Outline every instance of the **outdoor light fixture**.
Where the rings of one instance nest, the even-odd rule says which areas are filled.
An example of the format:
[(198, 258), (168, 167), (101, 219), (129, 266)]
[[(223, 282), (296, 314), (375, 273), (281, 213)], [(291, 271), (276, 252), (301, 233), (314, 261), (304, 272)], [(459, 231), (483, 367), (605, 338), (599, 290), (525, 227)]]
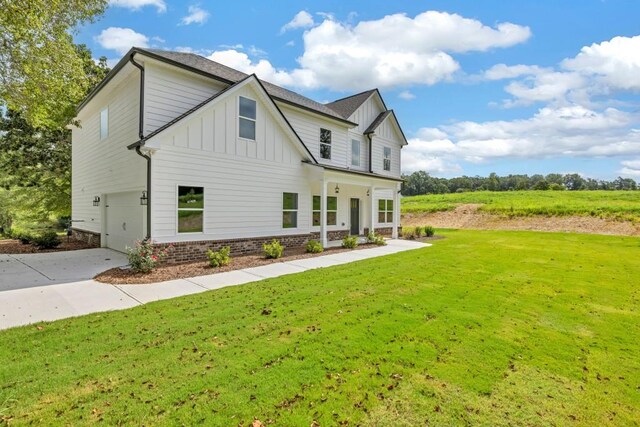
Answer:
[(336, 195), (337, 193), (338, 195), (340, 190), (338, 184), (336, 184), (335, 191)]
[(148, 203), (147, 191), (142, 191), (142, 195), (140, 198), (140, 205), (147, 205)]
[(370, 191), (368, 188), (366, 195), (369, 196), (370, 196)]
[(93, 201), (93, 206), (99, 206), (100, 204), (100, 197), (98, 196), (94, 196)]

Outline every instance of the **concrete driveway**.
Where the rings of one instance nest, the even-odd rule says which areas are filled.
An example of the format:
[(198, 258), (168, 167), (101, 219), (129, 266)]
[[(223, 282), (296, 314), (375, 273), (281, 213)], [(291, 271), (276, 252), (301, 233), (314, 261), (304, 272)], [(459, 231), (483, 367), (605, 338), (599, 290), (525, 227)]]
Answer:
[(0, 254), (0, 292), (5, 291), (81, 281), (93, 278), (97, 274), (110, 268), (128, 264), (126, 255), (109, 249), (101, 248), (70, 251), (45, 253), (39, 254)]

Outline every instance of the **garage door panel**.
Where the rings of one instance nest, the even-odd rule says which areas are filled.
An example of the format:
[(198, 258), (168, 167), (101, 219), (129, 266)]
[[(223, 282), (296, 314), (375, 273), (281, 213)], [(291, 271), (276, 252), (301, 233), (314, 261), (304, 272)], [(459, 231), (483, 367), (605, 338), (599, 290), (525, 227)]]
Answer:
[(139, 198), (139, 192), (122, 193), (108, 194), (105, 207), (106, 213), (106, 246), (112, 249), (125, 252), (127, 247), (133, 247), (136, 240), (142, 239), (144, 235), (143, 230), (143, 222), (145, 211), (145, 207), (140, 205)]

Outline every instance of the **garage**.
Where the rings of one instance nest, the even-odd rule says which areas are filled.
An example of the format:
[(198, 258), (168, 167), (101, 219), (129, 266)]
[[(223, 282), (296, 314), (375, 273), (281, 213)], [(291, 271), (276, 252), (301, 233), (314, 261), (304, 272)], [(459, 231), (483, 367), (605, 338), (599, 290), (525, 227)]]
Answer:
[(135, 240), (141, 240), (144, 236), (144, 228), (145, 206), (140, 206), (140, 191), (116, 193), (107, 194), (105, 202), (105, 246), (112, 249), (122, 252), (126, 252), (126, 247), (135, 247)]

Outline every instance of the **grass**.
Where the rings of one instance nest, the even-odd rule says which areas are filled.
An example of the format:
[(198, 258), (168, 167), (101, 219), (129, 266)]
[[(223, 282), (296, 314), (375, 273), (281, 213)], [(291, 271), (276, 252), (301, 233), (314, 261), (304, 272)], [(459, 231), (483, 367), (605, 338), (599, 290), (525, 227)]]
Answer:
[(488, 213), (512, 216), (530, 216), (535, 215), (554, 216), (569, 216), (573, 215), (592, 216), (621, 220), (640, 221), (640, 191), (531, 191), (489, 192), (485, 191), (434, 195), (429, 195), (406, 197), (402, 199), (402, 213), (434, 212), (452, 210), (459, 204), (483, 204), (480, 210)]
[(637, 425), (640, 421), (640, 239), (627, 237), (521, 232), (445, 231), (446, 239), (434, 242), (434, 247), (150, 304), (129, 310), (87, 316), (0, 332), (0, 418), (11, 424), (73, 425), (94, 423), (140, 425), (171, 424), (250, 425), (254, 417), (278, 425), (360, 425), (395, 426), (440, 425)]

